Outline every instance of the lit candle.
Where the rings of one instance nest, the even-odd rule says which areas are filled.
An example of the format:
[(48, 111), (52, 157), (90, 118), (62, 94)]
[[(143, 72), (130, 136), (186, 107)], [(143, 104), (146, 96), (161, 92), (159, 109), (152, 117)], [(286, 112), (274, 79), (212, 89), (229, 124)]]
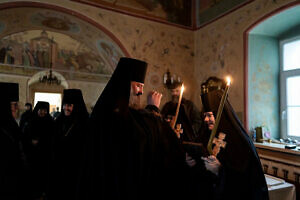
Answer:
[(210, 154), (211, 155), (213, 154), (212, 150), (212, 146), (213, 140), (215, 137), (216, 133), (219, 123), (221, 117), (225, 102), (227, 98), (230, 85), (231, 81), (229, 77), (227, 77), (227, 84), (225, 90), (223, 94), (218, 108), (217, 115), (216, 117), (214, 126), (212, 131), (210, 137), (207, 147), (208, 151)]
[(172, 121), (171, 126), (174, 130), (175, 126), (178, 116), (179, 111), (182, 98), (184, 89), (184, 84), (182, 84), (181, 91), (178, 102), (175, 115), (174, 119)]

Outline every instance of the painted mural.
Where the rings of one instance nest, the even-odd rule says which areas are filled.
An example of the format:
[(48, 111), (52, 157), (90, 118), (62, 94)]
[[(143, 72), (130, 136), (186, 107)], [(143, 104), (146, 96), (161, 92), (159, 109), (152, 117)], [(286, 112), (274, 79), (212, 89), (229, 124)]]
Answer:
[(24, 75), (32, 75), (40, 70), (48, 70), (51, 62), (54, 70), (59, 71), (68, 79), (77, 80), (98, 81), (104, 77), (110, 76), (114, 69), (120, 57), (124, 56), (124, 52), (114, 40), (102, 30), (74, 16), (65, 13), (52, 10), (26, 7), (22, 8), (9, 9), (1, 11), (0, 16), (0, 63), (12, 65), (9, 67), (6, 65), (0, 67), (0, 72)]
[(226, 13), (227, 13), (236, 8), (240, 6), (249, 2), (254, 1), (252, 0), (235, 0), (231, 1), (225, 0), (198, 0), (197, 3), (198, 3), (197, 14), (197, 26), (200, 27), (213, 20), (221, 16)]
[(191, 26), (192, 24), (191, 20), (192, 20), (191, 12), (192, 8), (192, 0), (175, 0), (171, 1), (161, 0), (72, 0), (75, 1), (95, 5), (101, 7), (115, 10), (127, 13), (135, 16), (139, 16), (148, 18), (156, 20), (169, 22), (186, 26)]
[(59, 14), (55, 12), (49, 11), (46, 11), (42, 12), (37, 12), (32, 15), (30, 20), (33, 25), (41, 26), (45, 26), (45, 27), (54, 29), (62, 31), (69, 31), (73, 33), (79, 33), (80, 31), (79, 25), (74, 21), (70, 20), (70, 18), (66, 17), (64, 14), (60, 13)]
[[(97, 43), (97, 47), (101, 54), (105, 55), (106, 60), (110, 65), (111, 66), (116, 66), (119, 60), (119, 59), (122, 55), (120, 53), (121, 51), (111, 44), (104, 40), (98, 40)], [(110, 70), (113, 71), (113, 69)]]
[[(115, 66), (116, 61), (121, 57), (121, 53), (113, 56), (107, 54), (110, 58), (114, 58), (114, 62), (109, 65), (105, 64), (106, 62), (100, 55), (101, 53), (70, 37), (70, 36), (59, 33), (41, 30), (33, 30), (14, 34), (5, 37), (0, 40), (0, 63), (6, 64), (19, 65), (25, 68), (33, 67), (35, 68), (46, 69), (50, 68), (50, 64), (52, 64), (53, 69), (59, 71), (66, 71), (78, 73), (111, 74), (113, 69), (107, 66)], [(108, 45), (104, 48), (109, 52), (115, 52), (111, 49), (113, 45)]]

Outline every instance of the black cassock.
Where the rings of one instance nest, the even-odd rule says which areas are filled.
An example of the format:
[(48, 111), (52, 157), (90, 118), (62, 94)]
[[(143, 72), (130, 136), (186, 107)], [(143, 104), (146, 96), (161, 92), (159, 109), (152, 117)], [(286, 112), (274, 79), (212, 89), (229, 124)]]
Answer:
[[(93, 111), (90, 123), (91, 132), (88, 145), (87, 146), (85, 174), (81, 180), (81, 187), (79, 191), (85, 191), (84, 196), (80, 196), (80, 199), (151, 199), (159, 197), (169, 199), (183, 199), (184, 187), (183, 181), (185, 169), (185, 155), (179, 144), (179, 141), (169, 125), (164, 122), (153, 114), (145, 110), (135, 110), (128, 107), (130, 88), (130, 81), (144, 82), (141, 80), (136, 80), (134, 73), (144, 68), (145, 63), (134, 59), (121, 58), (121, 59), (112, 77), (100, 97)], [(134, 68), (135, 65), (142, 68)]]
[(39, 101), (36, 105), (34, 109), (32, 118), (26, 124), (24, 128), (24, 149), (26, 157), (27, 157), (30, 170), (30, 177), (27, 184), (30, 184), (32, 195), (34, 197), (39, 197), (48, 192), (49, 176), (50, 164), (52, 147), (52, 143), (54, 131), (54, 122), (52, 118), (48, 113), (43, 117), (38, 117), (38, 109), (45, 109), (49, 111), (49, 102), (41, 102)]
[(135, 110), (130, 110), (126, 118), (115, 113), (103, 119), (106, 125), (96, 129), (100, 132), (108, 132), (111, 134), (93, 134), (93, 145), (89, 146), (93, 148), (92, 173), (92, 190), (89, 194), (89, 200), (97, 197), (101, 197), (105, 199), (141, 199), (154, 198), (158, 196), (165, 197), (179, 198), (184, 190), (183, 180), (183, 175), (186, 170), (184, 153), (180, 147), (179, 142), (174, 132), (170, 129), (169, 125), (164, 123), (159, 118), (144, 110), (139, 111)]
[(51, 175), (50, 198), (53, 199), (67, 199), (65, 198), (75, 199), (80, 165), (81, 165), (80, 160), (82, 156), (85, 139), (88, 130), (87, 127), (87, 118), (79, 120), (64, 116), (65, 115), (60, 115), (55, 122), (55, 137), (53, 147), (53, 154), (51, 166)]
[(53, 147), (53, 157), (51, 173), (51, 191), (50, 198), (55, 200), (64, 199), (75, 199), (77, 194), (77, 188), (79, 175), (79, 171), (81, 163), (80, 161), (83, 156), (83, 150), (87, 135), (89, 130), (87, 126), (88, 117), (88, 113), (83, 99), (81, 91), (78, 89), (69, 89), (64, 91), (63, 104), (73, 104), (73, 110), (70, 116), (66, 116), (63, 111), (56, 119), (55, 122), (55, 138)]
[[(183, 132), (181, 136), (181, 140), (186, 141), (194, 141), (198, 134), (202, 121), (200, 112), (197, 108), (192, 101), (182, 98), (182, 99), (178, 116), (177, 120), (177, 124), (181, 124), (182, 126)], [(177, 105), (178, 104), (171, 101), (166, 103), (162, 109), (161, 113), (165, 119), (169, 116), (167, 115), (175, 116)]]
[(12, 115), (10, 102), (14, 102), (18, 101), (19, 97), (18, 88), (18, 84), (14, 83), (6, 83), (0, 82), (0, 90), (2, 91), (2, 95), (0, 99), (0, 161), (0, 199), (15, 200), (22, 199), (26, 199), (27, 193), (26, 182), (24, 182), (25, 174), (25, 159), (20, 140), (21, 132), (15, 120)]
[(20, 132), (19, 128), (17, 124), (14, 120), (12, 116), (9, 120), (1, 120), (1, 122), (5, 122), (5, 124), (0, 123), (0, 157), (1, 161), (0, 170), (0, 199), (17, 199), (21, 198), (21, 188), (25, 186), (23, 186), (23, 169), (24, 165), (21, 152), (20, 146), (20, 142), (19, 138), (20, 136)]

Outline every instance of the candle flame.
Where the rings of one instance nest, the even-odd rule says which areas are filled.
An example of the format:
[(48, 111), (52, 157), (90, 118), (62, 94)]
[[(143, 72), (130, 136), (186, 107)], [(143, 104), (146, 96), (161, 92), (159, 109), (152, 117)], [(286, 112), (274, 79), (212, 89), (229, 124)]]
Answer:
[(231, 81), (230, 77), (225, 78), (227, 79), (227, 86), (230, 86), (231, 82)]
[(182, 84), (181, 91), (181, 96), (183, 94), (184, 88), (184, 84)]

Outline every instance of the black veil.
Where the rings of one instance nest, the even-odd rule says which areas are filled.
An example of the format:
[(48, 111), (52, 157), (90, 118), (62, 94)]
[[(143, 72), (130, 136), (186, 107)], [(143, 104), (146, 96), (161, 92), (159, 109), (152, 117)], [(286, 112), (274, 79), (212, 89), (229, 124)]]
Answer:
[[(222, 114), (219, 123), (216, 136), (216, 138), (221, 131), (226, 134), (225, 140), (226, 145), (217, 156), (222, 165), (221, 169), (221, 177), (223, 177), (224, 184), (223, 187), (225, 198), (233, 198), (242, 196), (246, 199), (268, 199), (268, 191), (260, 160), (255, 147), (247, 132), (243, 126), (227, 97), (225, 102)], [(202, 86), (202, 92), (201, 96), (204, 112), (213, 112), (216, 117), (218, 109), (223, 94), (225, 85), (223, 81), (215, 77), (214, 77), (207, 80)], [(199, 134), (203, 137), (208, 137), (211, 135), (203, 132)], [(209, 141), (202, 138), (201, 141)], [(212, 82), (217, 82), (217, 84), (212, 84)], [(203, 145), (206, 147), (207, 143)]]
[(147, 63), (136, 59), (122, 57), (120, 60), (111, 78), (104, 89), (95, 106), (91, 115), (91, 118), (97, 118), (102, 113), (106, 113), (110, 111), (115, 110), (121, 113), (125, 113), (128, 108), (130, 92), (131, 81), (142, 82), (143, 84), (146, 73), (147, 67)]
[[(89, 115), (87, 110), (86, 107), (81, 90), (79, 89), (65, 89), (63, 92), (63, 96), (62, 105), (67, 104), (73, 104), (74, 106), (73, 110), (71, 115), (76, 117), (77, 118), (82, 118), (86, 119), (88, 116)], [(64, 112), (60, 112), (62, 113), (60, 115), (64, 116)]]

